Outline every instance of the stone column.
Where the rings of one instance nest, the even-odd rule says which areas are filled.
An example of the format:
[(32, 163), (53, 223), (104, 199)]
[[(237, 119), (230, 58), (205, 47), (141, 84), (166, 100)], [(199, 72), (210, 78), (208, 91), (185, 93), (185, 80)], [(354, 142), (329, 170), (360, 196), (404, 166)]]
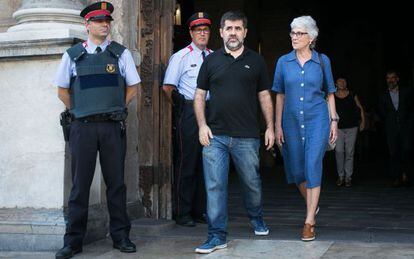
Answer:
[(6, 31), (10, 26), (14, 25), (16, 21), (13, 19), (12, 15), (20, 6), (21, 5), (20, 0), (0, 0), (0, 11), (1, 9), (0, 16), (0, 33)]
[[(0, 33), (0, 95), (2, 99), (0, 105), (0, 250), (45, 250), (56, 249), (61, 246), (65, 227), (63, 210), (65, 203), (65, 187), (67, 192), (70, 181), (70, 174), (67, 169), (67, 150), (59, 123), (59, 114), (64, 108), (63, 104), (58, 100), (56, 87), (51, 83), (64, 51), (76, 42), (86, 38), (86, 31), (78, 14), (86, 2), (81, 0), (21, 0), (20, 8), (12, 14), (17, 22), (4, 33)], [(96, 194), (92, 190), (91, 197), (100, 197), (101, 188), (97, 188)], [(96, 234), (95, 225), (89, 225), (96, 236), (104, 236), (106, 232)]]
[(7, 33), (0, 33), (0, 57), (8, 57), (41, 55), (62, 54), (68, 45), (72, 44), (74, 39), (86, 39), (87, 35), (83, 23), (82, 19), (79, 14), (84, 5), (85, 0), (21, 0), (21, 5), (19, 9), (13, 13), (13, 17), (16, 21), (16, 25), (8, 28)]
[(80, 0), (22, 0), (22, 6), (13, 14), (13, 18), (17, 21), (16, 25), (9, 28), (7, 32), (23, 31), (61, 29), (72, 29), (82, 31), (84, 30), (81, 17), (79, 15), (80, 10), (84, 7)]

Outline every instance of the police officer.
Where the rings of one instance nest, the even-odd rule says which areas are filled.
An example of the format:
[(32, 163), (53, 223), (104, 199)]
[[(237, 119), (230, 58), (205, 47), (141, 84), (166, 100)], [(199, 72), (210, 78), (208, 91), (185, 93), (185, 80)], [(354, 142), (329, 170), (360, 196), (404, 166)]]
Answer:
[(129, 240), (130, 222), (127, 215), (126, 204), (126, 187), (124, 183), (124, 164), (126, 148), (125, 126), (126, 110), (127, 105), (137, 93), (137, 86), (141, 81), (136, 69), (131, 53), (123, 46), (106, 38), (110, 32), (110, 22), (114, 19), (110, 16), (114, 9), (111, 3), (102, 1), (90, 5), (81, 11), (80, 15), (84, 20), (88, 35), (87, 41), (75, 45), (64, 54), (56, 76), (54, 82), (58, 87), (58, 95), (60, 99), (70, 111), (72, 118), (69, 140), (72, 159), (72, 178), (73, 186), (69, 197), (66, 232), (64, 238), (64, 247), (56, 253), (56, 258), (70, 258), (75, 254), (81, 252), (87, 224), (90, 187), (94, 174), (97, 152), (99, 152), (100, 162), (104, 179), (106, 185), (107, 203), (110, 219), (110, 234), (113, 241), (113, 247), (123, 252), (136, 252), (136, 246)]
[(204, 12), (197, 12), (190, 17), (188, 21), (189, 30), (192, 40), (191, 44), (171, 56), (166, 72), (163, 84), (163, 89), (167, 96), (173, 102), (174, 146), (174, 197), (173, 208), (175, 220), (177, 224), (185, 226), (195, 226), (195, 222), (205, 222), (205, 193), (202, 167), (201, 150), (201, 146), (198, 140), (198, 126), (194, 115), (193, 104), (194, 95), (197, 84), (196, 82), (200, 67), (203, 62), (204, 58), (212, 52), (207, 46), (209, 40), (211, 21), (208, 14)]

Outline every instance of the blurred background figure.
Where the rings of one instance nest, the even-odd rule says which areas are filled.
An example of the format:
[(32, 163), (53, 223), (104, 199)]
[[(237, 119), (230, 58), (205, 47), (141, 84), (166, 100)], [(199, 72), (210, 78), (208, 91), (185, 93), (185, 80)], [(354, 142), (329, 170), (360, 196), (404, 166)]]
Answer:
[(399, 187), (405, 185), (409, 185), (410, 177), (412, 173), (410, 159), (411, 151), (413, 120), (413, 96), (411, 88), (399, 86), (399, 77), (397, 71), (393, 70), (389, 70), (386, 74), (386, 82), (388, 87), (379, 99), (378, 111), (380, 118), (384, 124), (390, 159), (389, 163), (390, 175), (393, 179), (393, 187)]
[(336, 81), (337, 92), (335, 94), (335, 101), (336, 107), (340, 120), (338, 124), (338, 136), (335, 149), (335, 153), (338, 176), (337, 183), (336, 181), (337, 186), (341, 186), (345, 184), (346, 187), (351, 187), (352, 183), (352, 177), (354, 166), (354, 155), (356, 139), (357, 139), (358, 129), (361, 131), (365, 128), (365, 113), (357, 95), (348, 90), (347, 81), (344, 77), (339, 77)]

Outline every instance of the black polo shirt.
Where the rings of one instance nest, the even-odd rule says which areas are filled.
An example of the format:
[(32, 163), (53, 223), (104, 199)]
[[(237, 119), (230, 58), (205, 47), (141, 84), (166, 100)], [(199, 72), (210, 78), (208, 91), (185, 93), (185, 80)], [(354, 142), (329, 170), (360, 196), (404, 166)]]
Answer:
[(224, 48), (214, 52), (206, 57), (200, 69), (197, 81), (197, 87), (210, 92), (209, 111), (207, 115), (207, 123), (212, 131), (213, 135), (225, 135), (233, 137), (241, 137), (258, 138), (260, 134), (258, 116), (258, 92), (265, 90), (269, 90), (271, 86), (265, 62), (262, 56), (252, 50), (245, 47), (244, 51), (239, 57), (235, 58), (226, 52)]

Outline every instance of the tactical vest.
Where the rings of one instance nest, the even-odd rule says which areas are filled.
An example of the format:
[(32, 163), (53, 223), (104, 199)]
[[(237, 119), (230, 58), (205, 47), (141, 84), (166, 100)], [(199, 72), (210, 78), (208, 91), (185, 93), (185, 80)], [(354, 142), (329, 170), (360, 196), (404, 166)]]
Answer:
[(76, 65), (76, 69), (77, 75), (71, 78), (70, 88), (71, 102), (71, 113), (77, 118), (81, 118), (86, 116), (113, 112), (125, 110), (125, 79), (121, 76), (118, 63), (119, 58), (125, 49), (125, 47), (113, 41), (112, 41), (103, 52), (95, 54), (89, 54), (80, 42), (67, 50), (69, 56)]

